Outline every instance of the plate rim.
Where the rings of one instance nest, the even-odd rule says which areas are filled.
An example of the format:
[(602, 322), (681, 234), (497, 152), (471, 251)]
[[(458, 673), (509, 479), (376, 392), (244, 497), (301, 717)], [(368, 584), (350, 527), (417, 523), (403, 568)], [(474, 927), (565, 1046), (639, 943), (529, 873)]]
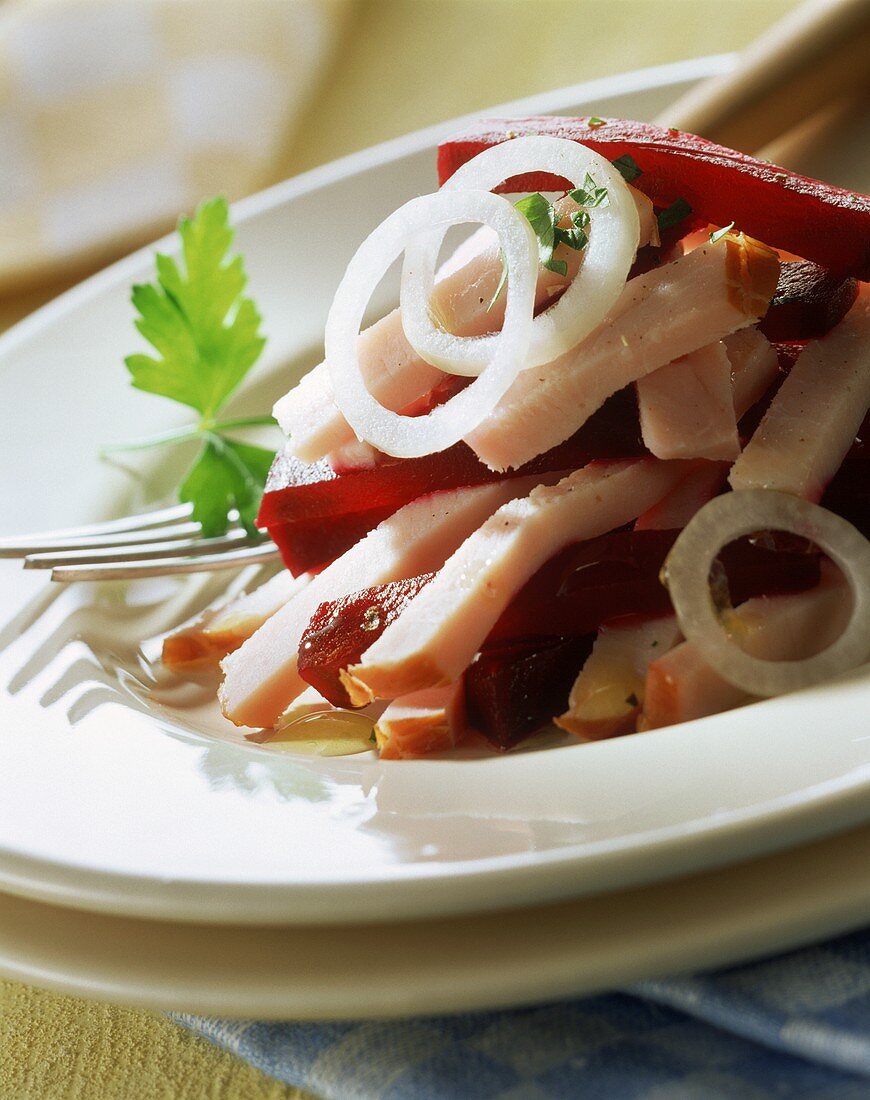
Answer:
[[(456, 915), (448, 920), (399, 921), (384, 938), (389, 952), (374, 961), (379, 980), (359, 974), (360, 951), (347, 926), (216, 927), (212, 925), (155, 925), (147, 919), (88, 914), (0, 894), (0, 978), (37, 984), (56, 991), (151, 1010), (277, 1020), (379, 1019), (506, 1008), (590, 994), (645, 979), (736, 964), (863, 927), (870, 898), (870, 870), (863, 858), (870, 832), (867, 825), (845, 835), (683, 878), (539, 907), (534, 913), (537, 937), (525, 935), (527, 914), (513, 909), (500, 914), (495, 933), (487, 914)], [(179, 989), (164, 973), (157, 986), (152, 961), (155, 952), (167, 955), (166, 968), (186, 950), (184, 965), (198, 968), (198, 976), (184, 975)], [(273, 961), (292, 958), (299, 941), (313, 945), (302, 972), (285, 973)], [(106, 948), (114, 928), (129, 936), (125, 949)], [(128, 947), (130, 939), (145, 944), (146, 960), (140, 965)], [(423, 941), (438, 964), (418, 966)], [(247, 973), (240, 974), (238, 961), (227, 954), (226, 946), (247, 958)], [(111, 978), (106, 970), (109, 952), (123, 956)], [(260, 957), (270, 959), (270, 975), (254, 977)], [(809, 905), (805, 885), (812, 882)]]

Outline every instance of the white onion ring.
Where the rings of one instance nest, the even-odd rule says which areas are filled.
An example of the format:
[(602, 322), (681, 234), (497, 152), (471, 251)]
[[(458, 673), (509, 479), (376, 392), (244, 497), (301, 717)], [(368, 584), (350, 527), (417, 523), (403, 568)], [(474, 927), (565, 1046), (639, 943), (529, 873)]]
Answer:
[[(860, 665), (870, 654), (870, 543), (850, 523), (826, 509), (795, 496), (774, 490), (757, 489), (730, 492), (708, 502), (692, 519), (678, 537), (666, 561), (663, 572), (682, 632), (721, 678), (754, 696), (774, 696), (817, 683)], [(802, 660), (776, 661), (759, 659), (745, 652), (728, 636), (713, 603), (709, 585), (710, 568), (720, 549), (735, 539), (761, 530), (784, 530), (809, 539), (823, 550), (842, 571), (852, 591), (853, 604), (850, 622), (837, 640), (814, 656)]]
[[(527, 221), (507, 199), (484, 191), (440, 192), (411, 200), (381, 223), (357, 250), (341, 280), (328, 316), (325, 333), (326, 359), (337, 405), (359, 439), (394, 457), (416, 457), (446, 449), (474, 429), (493, 409), (515, 379), (527, 352), (532, 327), (537, 273), (537, 242)], [(471, 385), (423, 417), (406, 417), (385, 408), (368, 392), (360, 371), (357, 346), (360, 327), (371, 294), (386, 272), (414, 237), (435, 227), (442, 235), (452, 224), (483, 223), (497, 232), (509, 274), (504, 326), (486, 369)]]
[[(540, 171), (566, 178), (576, 187), (582, 188), (587, 171), (608, 193), (608, 205), (590, 209), (589, 241), (584, 250), (580, 270), (559, 301), (535, 319), (529, 348), (522, 370), (551, 362), (580, 342), (604, 319), (623, 289), (639, 243), (639, 219), (636, 205), (622, 176), (604, 157), (584, 146), (567, 139), (538, 135), (512, 139), (483, 151), (459, 168), (443, 186), (441, 191), (488, 190), (515, 176)], [(404, 332), (411, 345), (422, 359), (452, 374), (478, 376), (494, 354), (500, 333), (471, 337), (457, 337), (434, 324), (430, 309), (437, 259), (446, 232), (439, 228), (411, 243), (406, 251), (402, 282), (401, 310)]]

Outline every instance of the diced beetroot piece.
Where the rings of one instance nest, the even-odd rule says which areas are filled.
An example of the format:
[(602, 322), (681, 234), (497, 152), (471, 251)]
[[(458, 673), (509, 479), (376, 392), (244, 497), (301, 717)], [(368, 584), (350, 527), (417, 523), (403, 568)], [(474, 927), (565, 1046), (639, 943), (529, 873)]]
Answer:
[(591, 651), (594, 635), (589, 634), (580, 637), (562, 638), (536, 638), (485, 647), (464, 675), (465, 703), (468, 724), (499, 749), (508, 749), (539, 728), (565, 709), (571, 687), (579, 670)]
[(272, 531), (274, 525), (304, 519), (332, 519), (337, 516), (389, 508), (391, 512), (418, 497), (436, 491), (539, 473), (576, 469), (594, 458), (627, 458), (646, 454), (640, 435), (636, 402), (630, 387), (615, 395), (570, 439), (506, 475), (489, 470), (463, 441), (442, 452), (413, 459), (396, 459), (385, 456), (375, 467), (350, 470), (337, 476), (326, 461), (306, 465), (283, 450), (275, 457), (256, 523)]
[(318, 572), (349, 549), (382, 521), (396, 510), (384, 507), (336, 517), (332, 519), (304, 519), (293, 522), (273, 525), (269, 528), (270, 535), (278, 547), (285, 565), (293, 575), (297, 576), (304, 572)]
[(300, 641), (298, 661), (298, 670), (301, 677), (336, 706), (347, 707), (352, 703), (340, 679), (340, 671), (358, 662), (363, 652), (378, 638), (401, 611), (433, 577), (434, 573), (426, 573), (419, 576), (369, 588), (337, 600), (322, 603), (312, 617)]
[(860, 428), (858, 437), (822, 497), (821, 504), (840, 515), (854, 525), (866, 538), (870, 539), (870, 414)]
[(840, 322), (855, 302), (858, 292), (858, 284), (855, 279), (838, 277), (819, 265), (808, 261), (782, 262), (776, 291), (766, 314), (757, 327), (772, 341), (795, 341), (822, 337)]
[[(821, 264), (837, 274), (870, 280), (870, 198), (789, 172), (691, 134), (640, 122), (583, 118), (533, 117), (480, 121), (438, 147), (439, 183), (445, 182), (461, 165), (489, 146), (526, 134), (546, 134), (578, 141), (612, 160), (627, 154), (633, 157), (642, 173), (631, 185), (647, 194), (658, 205), (668, 205), (680, 197), (687, 201), (696, 215), (720, 227), (734, 221), (740, 230), (774, 247)], [(503, 190), (524, 191), (564, 189), (567, 181), (542, 173), (533, 173), (509, 182)]]

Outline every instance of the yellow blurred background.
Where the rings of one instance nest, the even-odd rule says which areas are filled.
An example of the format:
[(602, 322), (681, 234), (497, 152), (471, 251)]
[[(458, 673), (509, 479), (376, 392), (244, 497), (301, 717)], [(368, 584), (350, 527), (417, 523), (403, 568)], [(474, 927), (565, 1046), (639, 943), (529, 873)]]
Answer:
[[(167, 229), (181, 206), (191, 206), (204, 194), (223, 192), (234, 198), (300, 171), (409, 130), (534, 93), (632, 69), (740, 49), (796, 5), (793, 0), (0, 0), (0, 331), (98, 264)], [(88, 1003), (0, 981), (0, 1095), (6, 1100), (275, 1100), (299, 1095), (153, 1014)], [(123, 186), (134, 187), (137, 157), (160, 157), (169, 129), (160, 113), (169, 86), (182, 122), (199, 143), (195, 157), (178, 137), (178, 113), (171, 119), (187, 186), (150, 196), (145, 216), (125, 220), (122, 186), (109, 201), (83, 205), (82, 188), (127, 157), (131, 164)], [(204, 73), (201, 57), (246, 50), (266, 65), (256, 80), (227, 65), (203, 76), (210, 93), (196, 93), (195, 77)], [(70, 230), (86, 224), (93, 217), (95, 249)], [(245, 115), (234, 88), (255, 96)], [(56, 238), (45, 234), (49, 210)], [(95, 85), (96, 71), (104, 73), (105, 87)]]

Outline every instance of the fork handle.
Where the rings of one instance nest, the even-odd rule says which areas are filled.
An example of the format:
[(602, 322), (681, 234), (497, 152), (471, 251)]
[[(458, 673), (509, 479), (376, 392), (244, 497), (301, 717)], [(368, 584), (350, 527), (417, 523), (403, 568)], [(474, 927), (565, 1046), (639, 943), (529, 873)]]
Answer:
[(773, 26), (742, 53), (736, 70), (698, 85), (670, 107), (656, 121), (709, 138), (727, 146), (751, 152), (758, 149), (828, 103), (870, 91), (870, 0), (809, 0)]

